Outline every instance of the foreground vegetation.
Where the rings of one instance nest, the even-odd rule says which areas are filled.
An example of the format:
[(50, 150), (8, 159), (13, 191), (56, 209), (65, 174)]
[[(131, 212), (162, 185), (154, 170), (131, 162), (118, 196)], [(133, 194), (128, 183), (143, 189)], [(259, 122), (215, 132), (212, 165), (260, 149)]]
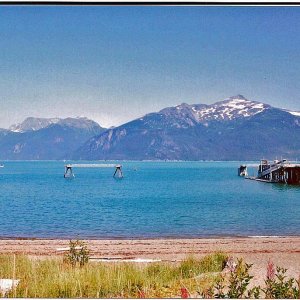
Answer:
[[(31, 259), (25, 256), (16, 256), (15, 271), (15, 278), (20, 279), (20, 282), (15, 290), (10, 291), (6, 296), (13, 297), (71, 298), (83, 297), (86, 298), (100, 298), (129, 297), (133, 298), (156, 297), (180, 297), (185, 290), (189, 293), (195, 293), (204, 287), (207, 288), (216, 280), (218, 272), (222, 271), (227, 257), (221, 253), (217, 253), (198, 260), (194, 258), (189, 258), (176, 265), (169, 263), (138, 264), (128, 263), (103, 263), (89, 262), (82, 265), (78, 264), (71, 264), (68, 260), (61, 258), (37, 259)], [(14, 260), (13, 256), (0, 256), (0, 278), (13, 278), (14, 268)], [(197, 277), (201, 274), (207, 274), (207, 276), (203, 276)]]
[(40, 298), (166, 298), (180, 297), (185, 298), (193, 297), (212, 298), (300, 298), (300, 279), (287, 278), (285, 269), (279, 267), (275, 268), (274, 264), (269, 260), (263, 287), (251, 285), (252, 277), (249, 272), (252, 266), (241, 259), (237, 260), (222, 253), (217, 253), (198, 259), (191, 257), (177, 264), (159, 262), (151, 264), (117, 263), (104, 263), (90, 262), (88, 247), (81, 241), (71, 241), (68, 253), (63, 257), (43, 259), (33, 259), (26, 256), (4, 255), (0, 256), (0, 278), (11, 278), (20, 280), (19, 284), (4, 295), (9, 297)]

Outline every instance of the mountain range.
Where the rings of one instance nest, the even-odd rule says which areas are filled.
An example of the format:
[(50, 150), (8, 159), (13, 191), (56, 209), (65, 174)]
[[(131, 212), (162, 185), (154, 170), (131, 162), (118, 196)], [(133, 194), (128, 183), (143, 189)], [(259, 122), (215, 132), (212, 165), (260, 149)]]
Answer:
[(129, 159), (192, 160), (257, 160), (263, 157), (283, 156), (293, 158), (300, 156), (300, 114), (273, 107), (264, 103), (248, 100), (240, 94), (210, 105), (200, 104), (191, 105), (184, 103), (174, 107), (166, 108), (156, 113), (151, 113), (118, 127), (106, 131), (101, 134), (90, 139), (73, 154), (73, 158), (80, 159)]
[(45, 118), (33, 118), (31, 117), (24, 120), (22, 123), (13, 125), (7, 130), (3, 129), (0, 130), (0, 159), (17, 160), (50, 160), (67, 159), (75, 150), (92, 137), (106, 131), (100, 125), (93, 121), (83, 117), (62, 119), (58, 118), (53, 118), (49, 119)]
[(300, 113), (274, 107), (260, 102), (248, 100), (240, 94), (210, 105), (202, 104), (195, 104), (191, 105), (183, 103), (174, 107), (165, 108), (158, 112), (148, 114), (120, 126), (108, 129), (103, 128), (95, 122), (86, 118), (49, 119), (35, 118), (28, 118), (22, 123), (11, 126), (8, 130), (0, 129), (0, 159), (67, 159), (106, 160), (110, 159), (127, 160), (258, 160), (263, 157), (268, 158), (283, 157), (294, 159), (300, 156)]

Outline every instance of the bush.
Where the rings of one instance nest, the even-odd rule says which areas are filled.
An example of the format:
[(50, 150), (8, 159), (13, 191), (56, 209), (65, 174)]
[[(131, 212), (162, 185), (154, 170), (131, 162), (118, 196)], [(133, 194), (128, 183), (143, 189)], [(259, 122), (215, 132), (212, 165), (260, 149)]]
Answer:
[(214, 285), (200, 295), (205, 298), (211, 297), (218, 298), (260, 298), (261, 292), (264, 294), (264, 298), (272, 299), (295, 298), (299, 298), (300, 294), (299, 288), (300, 284), (300, 278), (298, 281), (293, 278), (287, 278), (286, 273), (287, 269), (277, 267), (276, 271), (273, 263), (269, 261), (267, 268), (267, 274), (265, 282), (265, 288), (261, 288), (260, 286), (255, 286), (250, 289), (248, 287), (253, 277), (249, 275), (249, 271), (253, 265), (244, 263), (242, 259), (237, 260), (237, 263), (234, 263), (233, 258), (230, 258), (227, 263), (226, 267), (229, 272), (229, 277), (226, 279), (225, 273), (221, 274)]
[(74, 241), (70, 240), (69, 245), (69, 251), (65, 256), (64, 261), (68, 263), (74, 267), (77, 265), (81, 267), (88, 263), (89, 259), (89, 251), (86, 244), (83, 242), (78, 240)]
[(275, 272), (274, 264), (269, 261), (267, 268), (267, 277), (265, 281), (266, 288), (263, 290), (266, 298), (276, 298), (274, 299), (281, 298), (279, 299), (286, 298), (299, 298), (299, 281), (297, 281), (293, 278), (287, 279), (285, 274), (287, 270), (283, 268), (277, 267)]
[(236, 264), (232, 262), (232, 258), (230, 258), (227, 263), (227, 267), (230, 273), (227, 285), (225, 283), (225, 276), (223, 273), (217, 281), (214, 287), (215, 292), (214, 295), (215, 298), (249, 298), (253, 296), (256, 298), (259, 297), (259, 288), (255, 288), (248, 290), (248, 286), (250, 282), (253, 277), (249, 275), (249, 271), (252, 266), (251, 264), (244, 263), (242, 259), (239, 259)]

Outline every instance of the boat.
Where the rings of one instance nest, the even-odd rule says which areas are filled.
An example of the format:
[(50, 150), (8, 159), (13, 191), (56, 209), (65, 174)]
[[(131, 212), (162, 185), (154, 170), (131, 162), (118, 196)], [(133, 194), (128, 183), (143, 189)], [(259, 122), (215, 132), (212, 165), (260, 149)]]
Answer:
[(247, 170), (247, 166), (245, 165), (241, 165), (238, 169), (238, 175), (241, 176), (248, 176)]

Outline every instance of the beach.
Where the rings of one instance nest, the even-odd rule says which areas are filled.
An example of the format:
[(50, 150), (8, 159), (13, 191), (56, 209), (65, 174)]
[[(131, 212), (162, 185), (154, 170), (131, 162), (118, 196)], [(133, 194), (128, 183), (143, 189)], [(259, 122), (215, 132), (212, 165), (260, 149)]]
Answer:
[[(89, 250), (92, 260), (103, 259), (115, 259), (119, 260), (138, 259), (149, 259), (158, 260), (176, 263), (189, 256), (202, 257), (208, 254), (220, 251), (224, 252), (230, 256), (242, 258), (248, 263), (254, 264), (250, 273), (255, 276), (253, 282), (262, 283), (266, 273), (266, 267), (268, 260), (274, 261), (274, 264), (288, 269), (287, 275), (299, 278), (300, 262), (300, 237), (232, 237), (230, 238), (212, 238), (190, 239), (167, 239), (105, 240), (85, 240)], [(23, 254), (35, 257), (60, 256), (66, 252), (62, 251), (69, 246), (69, 240), (55, 239), (0, 239), (0, 254)]]

